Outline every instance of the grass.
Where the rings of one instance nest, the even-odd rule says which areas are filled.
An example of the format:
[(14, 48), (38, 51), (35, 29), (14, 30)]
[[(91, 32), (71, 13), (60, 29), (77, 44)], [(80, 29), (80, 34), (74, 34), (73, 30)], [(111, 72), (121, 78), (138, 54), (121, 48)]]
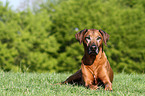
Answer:
[(125, 74), (123, 73), (119, 74), (115, 74), (114, 78), (113, 87), (113, 92), (105, 91), (101, 87), (101, 90), (93, 90), (87, 89), (82, 86), (64, 85), (52, 85), (54, 84), (62, 81), (66, 79), (70, 74), (68, 73), (61, 73), (63, 74), (58, 73), (58, 74), (54, 73), (48, 74), (50, 73), (22, 73), (4, 72), (0, 72), (0, 96), (96, 96), (94, 95), (101, 96), (145, 96), (145, 74)]

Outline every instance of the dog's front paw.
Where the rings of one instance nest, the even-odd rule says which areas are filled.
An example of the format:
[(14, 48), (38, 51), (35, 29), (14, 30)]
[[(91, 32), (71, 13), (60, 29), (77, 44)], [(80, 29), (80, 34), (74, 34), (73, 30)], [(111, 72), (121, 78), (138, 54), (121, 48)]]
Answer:
[(110, 91), (113, 91), (112, 88), (113, 87), (109, 84), (105, 85), (105, 90), (108, 91), (106, 90)]

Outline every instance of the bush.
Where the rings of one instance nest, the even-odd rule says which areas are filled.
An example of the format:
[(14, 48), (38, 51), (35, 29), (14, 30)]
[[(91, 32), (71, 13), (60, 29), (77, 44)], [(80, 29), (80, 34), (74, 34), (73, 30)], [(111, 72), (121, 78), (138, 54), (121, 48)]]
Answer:
[[(110, 39), (108, 43), (108, 48), (104, 48), (112, 67), (115, 72), (121, 72), (123, 71), (129, 73), (133, 72), (137, 72), (140, 73), (144, 71), (145, 67), (144, 68), (145, 64), (144, 62), (145, 58), (144, 56), (145, 50), (144, 51), (145, 44), (144, 46), (145, 40), (142, 40), (145, 36), (144, 28), (145, 24), (144, 25), (145, 19), (144, 20), (145, 13), (144, 9), (145, 5), (145, 1), (141, 0), (139, 2), (131, 0), (125, 0), (127, 1), (121, 0), (102, 0), (104, 1), (98, 0), (97, 1), (91, 0), (79, 0), (70, 0), (62, 3), (58, 6), (56, 6), (52, 19), (54, 23), (53, 24), (54, 30), (52, 30), (54, 33), (58, 41), (61, 45), (60, 50), (59, 48), (60, 58), (61, 58), (59, 64), (60, 65), (57, 71), (68, 71), (68, 70), (72, 71), (80, 68), (81, 57), (83, 56), (83, 49), (82, 47), (80, 51), (79, 49), (83, 46), (78, 46), (78, 42), (76, 42), (74, 34), (79, 31), (86, 28), (90, 29), (94, 28), (97, 29), (101, 29), (105, 31), (110, 35)], [(80, 60), (76, 59), (78, 56)], [(74, 51), (79, 50), (76, 52)], [(60, 68), (63, 67), (64, 69)], [(60, 57), (62, 56), (63, 58)]]
[(49, 35), (52, 33), (50, 32), (49, 32), (51, 28), (50, 25), (52, 24), (50, 20), (49, 19), (49, 15), (48, 15), (46, 10), (41, 11), (39, 14), (33, 14), (31, 11), (15, 13), (10, 10), (6, 8), (5, 8), (4, 12), (0, 13), (2, 14), (0, 23), (1, 27), (0, 33), (0, 37), (1, 43), (0, 41), (1, 49), (0, 54), (1, 54), (0, 58), (1, 62), (0, 65), (3, 70), (8, 71), (12, 70), (16, 72), (18, 71), (22, 71), (22, 72), (26, 71), (31, 72), (33, 71), (44, 72), (49, 70), (51, 72), (55, 72), (54, 67), (57, 63), (57, 61), (55, 57), (57, 53), (58, 47), (59, 49), (59, 45), (56, 40), (56, 39), (53, 35)]
[(144, 41), (145, 34), (144, 29), (145, 23), (145, 1), (143, 0), (136, 1), (132, 0), (95, 0), (79, 0), (68, 0), (56, 1), (52, 2), (48, 0), (45, 4), (41, 4), (39, 9), (34, 12), (28, 9), (21, 12), (15, 12), (10, 9), (8, 5), (4, 6), (0, 5), (1, 10), (0, 15), (0, 66), (2, 70), (9, 71), (11, 70), (16, 72), (19, 71), (25, 72), (23, 71), (34, 72), (32, 71), (42, 72), (65, 72), (67, 71), (74, 72), (80, 68), (81, 60), (83, 53), (83, 46), (78, 43), (75, 39), (75, 34), (81, 30), (86, 28), (89, 29), (101, 29), (105, 31), (110, 35), (110, 39), (108, 43), (108, 47), (109, 48), (105, 47), (105, 52), (114, 71), (115, 72), (123, 72), (130, 73), (135, 72), (140, 73), (144, 72), (145, 66), (144, 59), (145, 61), (145, 39)]

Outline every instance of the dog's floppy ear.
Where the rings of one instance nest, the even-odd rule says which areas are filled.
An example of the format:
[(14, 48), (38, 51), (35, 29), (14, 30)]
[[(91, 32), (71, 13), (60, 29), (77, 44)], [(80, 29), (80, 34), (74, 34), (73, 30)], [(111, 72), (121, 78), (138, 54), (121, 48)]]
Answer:
[(76, 40), (78, 40), (80, 44), (82, 43), (84, 34), (87, 32), (87, 29), (83, 29), (85, 30), (82, 30), (79, 32), (75, 34)]
[(106, 46), (107, 46), (107, 42), (109, 39), (109, 34), (107, 34), (104, 30), (103, 32), (100, 28), (99, 32), (102, 34), (103, 38), (103, 40)]

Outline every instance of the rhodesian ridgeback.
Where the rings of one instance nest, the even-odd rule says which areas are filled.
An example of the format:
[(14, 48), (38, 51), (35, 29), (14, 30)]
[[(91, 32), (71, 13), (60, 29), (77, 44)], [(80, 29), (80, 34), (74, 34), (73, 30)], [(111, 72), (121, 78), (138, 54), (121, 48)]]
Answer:
[(79, 32), (75, 35), (76, 39), (78, 40), (80, 44), (83, 43), (84, 47), (84, 55), (82, 59), (81, 69), (80, 69), (75, 73), (66, 79), (62, 84), (71, 83), (78, 83), (83, 85), (88, 88), (95, 90), (99, 88), (98, 86), (104, 86), (105, 90), (109, 90), (112, 91), (112, 90), (113, 72), (108, 60), (107, 59), (107, 58), (104, 51), (103, 50), (103, 41), (106, 46), (109, 39), (109, 35), (105, 32), (101, 30), (91, 29), (85, 29)]

